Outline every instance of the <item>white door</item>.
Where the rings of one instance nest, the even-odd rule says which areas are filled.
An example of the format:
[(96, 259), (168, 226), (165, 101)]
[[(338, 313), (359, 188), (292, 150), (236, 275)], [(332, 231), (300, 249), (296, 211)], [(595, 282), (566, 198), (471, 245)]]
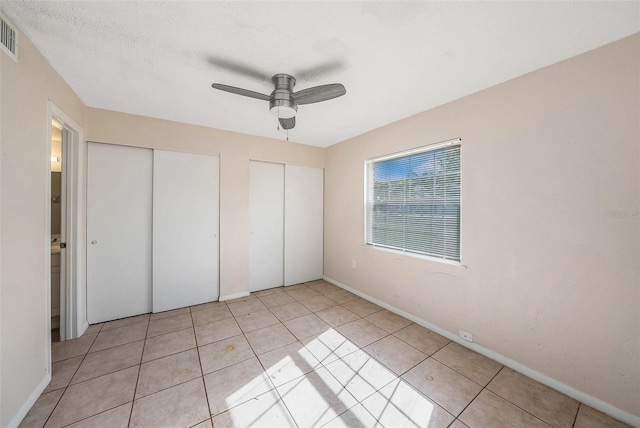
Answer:
[(284, 277), (284, 164), (250, 161), (249, 209), (249, 286), (251, 292), (281, 286), (283, 286)]
[(151, 300), (152, 174), (152, 150), (146, 149), (96, 143), (88, 143), (87, 222), (87, 315), (89, 324), (151, 312)]
[(285, 286), (323, 278), (323, 169), (286, 165), (285, 172), (285, 234), (284, 245), (285, 253), (284, 264), (285, 268), (284, 275)]
[(219, 157), (160, 150), (154, 150), (153, 215), (153, 311), (157, 312), (218, 300), (219, 294)]

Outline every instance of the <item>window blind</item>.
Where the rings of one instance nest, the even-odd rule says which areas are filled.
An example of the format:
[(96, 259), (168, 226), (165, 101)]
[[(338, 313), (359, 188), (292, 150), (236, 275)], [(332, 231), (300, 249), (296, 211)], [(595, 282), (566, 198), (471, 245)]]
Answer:
[(368, 245), (384, 247), (396, 250), (426, 255), (449, 260), (460, 261), (460, 217), (461, 195), (460, 140), (455, 140), (437, 148), (430, 148), (419, 149), (384, 158), (380, 160), (371, 160), (366, 162), (366, 241)]

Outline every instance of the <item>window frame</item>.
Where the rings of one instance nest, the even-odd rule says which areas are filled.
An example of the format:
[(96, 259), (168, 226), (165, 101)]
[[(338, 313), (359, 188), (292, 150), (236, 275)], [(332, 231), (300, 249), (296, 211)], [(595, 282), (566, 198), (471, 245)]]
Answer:
[[(462, 142), (461, 138), (456, 138), (385, 155), (365, 160), (363, 171), (364, 199), (363, 226), (363, 247), (369, 249), (378, 250), (391, 253), (396, 255), (400, 254), (416, 258), (424, 259), (452, 265), (463, 266), (462, 261), (462, 220), (463, 216), (462, 209)], [(460, 153), (459, 158), (460, 167), (459, 228), (459, 260), (449, 259), (442, 257), (421, 253), (404, 248), (383, 245), (383, 244), (368, 243), (370, 217), (369, 208), (369, 166), (375, 163), (433, 151), (452, 146), (459, 146)]]

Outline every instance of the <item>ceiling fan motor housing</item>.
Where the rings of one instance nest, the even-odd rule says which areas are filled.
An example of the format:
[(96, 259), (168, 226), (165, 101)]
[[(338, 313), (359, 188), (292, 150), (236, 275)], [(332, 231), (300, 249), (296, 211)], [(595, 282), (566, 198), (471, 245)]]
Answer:
[(296, 81), (293, 76), (286, 74), (275, 74), (272, 79), (275, 89), (270, 95), (269, 106), (271, 113), (280, 118), (290, 118), (295, 117), (298, 107), (292, 95)]

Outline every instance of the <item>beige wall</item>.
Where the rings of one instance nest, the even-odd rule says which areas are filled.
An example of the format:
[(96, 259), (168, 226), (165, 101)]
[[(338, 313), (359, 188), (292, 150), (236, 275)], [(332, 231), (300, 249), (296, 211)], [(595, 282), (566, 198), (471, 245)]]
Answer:
[(186, 151), (220, 155), (220, 294), (224, 297), (249, 291), (248, 266), (249, 220), (248, 211), (249, 189), (249, 160), (261, 160), (322, 168), (324, 167), (324, 149), (289, 142), (258, 137), (168, 121), (90, 108), (88, 112), (88, 140), (93, 141), (162, 149)]
[[(639, 34), (333, 146), (326, 152), (325, 275), (457, 335), (459, 328), (472, 332), (476, 343), (634, 415), (640, 415), (640, 194), (639, 69), (640, 38)], [(366, 159), (457, 137), (462, 138), (462, 267), (363, 247), (363, 164)], [(624, 212), (622, 219), (609, 215), (611, 211)], [(357, 260), (357, 270), (351, 270), (351, 260)]]
[(0, 267), (2, 274), (0, 288), (0, 426), (7, 426), (11, 420), (46, 376), (47, 362), (47, 261), (50, 256), (49, 238), (47, 234), (48, 213), (47, 208), (47, 164), (51, 162), (47, 138), (50, 126), (48, 119), (48, 101), (50, 100), (81, 125), (85, 122), (85, 106), (23, 34), (19, 34), (19, 63), (15, 62), (4, 53), (0, 53), (1, 80), (0, 115), (2, 121), (0, 138), (1, 152), (0, 234), (1, 238)]

